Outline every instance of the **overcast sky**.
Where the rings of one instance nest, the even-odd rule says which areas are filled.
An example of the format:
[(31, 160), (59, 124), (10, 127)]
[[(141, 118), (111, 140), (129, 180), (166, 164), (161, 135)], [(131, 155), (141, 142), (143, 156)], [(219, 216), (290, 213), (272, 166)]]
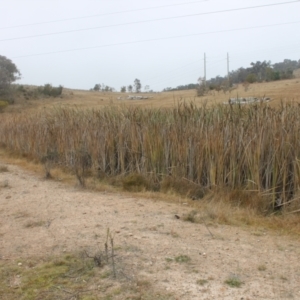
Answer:
[[(252, 61), (271, 60), (272, 64), (286, 58), (300, 60), (300, 1), (276, 0), (210, 0), (206, 1), (180, 0), (26, 0), (0, 0), (0, 53), (13, 61), (22, 73), (22, 78), (19, 82), (25, 84), (43, 85), (47, 83), (71, 88), (86, 89), (93, 88), (96, 83), (106, 84), (119, 90), (121, 86), (132, 84), (135, 78), (140, 79), (143, 87), (148, 84), (152, 90), (161, 90), (167, 87), (175, 87), (182, 84), (196, 83), (198, 78), (203, 75), (204, 61), (203, 57), (205, 52), (207, 57), (207, 78), (226, 75), (227, 71), (226, 55), (229, 51), (231, 71), (243, 66), (248, 67)], [(239, 10), (234, 9), (285, 3), (281, 5)]]

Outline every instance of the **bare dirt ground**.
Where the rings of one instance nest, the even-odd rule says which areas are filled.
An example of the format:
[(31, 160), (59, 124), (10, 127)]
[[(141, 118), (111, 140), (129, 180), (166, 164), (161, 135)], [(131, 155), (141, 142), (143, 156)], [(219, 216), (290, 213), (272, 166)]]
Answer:
[[(146, 199), (137, 199), (126, 195), (103, 192), (102, 193), (84, 190), (53, 180), (44, 180), (41, 175), (26, 171), (17, 166), (4, 163), (0, 161), (0, 165), (7, 166), (8, 172), (0, 172), (0, 259), (7, 259), (16, 263), (22, 259), (51, 255), (58, 255), (65, 252), (91, 251), (104, 242), (108, 227), (115, 234), (114, 241), (117, 256), (123, 257), (125, 262), (123, 272), (126, 276), (140, 278), (151, 282), (155, 288), (171, 293), (175, 299), (300, 299), (300, 241), (290, 236), (280, 236), (264, 230), (254, 230), (215, 224), (209, 227), (211, 235), (205, 225), (182, 221), (182, 215), (192, 210), (187, 206)], [(230, 286), (230, 282), (234, 286), (237, 282), (242, 284), (239, 288)]]

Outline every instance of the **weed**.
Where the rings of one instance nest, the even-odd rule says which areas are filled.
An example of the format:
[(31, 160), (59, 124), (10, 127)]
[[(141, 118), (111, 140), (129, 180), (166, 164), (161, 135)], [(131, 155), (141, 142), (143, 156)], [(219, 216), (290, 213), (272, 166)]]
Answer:
[(208, 283), (208, 280), (202, 279), (200, 279), (196, 281), (197, 284), (202, 286)]
[(188, 213), (189, 214), (183, 216), (183, 220), (189, 222), (193, 223), (197, 223), (198, 222), (198, 218), (197, 217), (198, 212), (194, 210), (192, 210), (192, 211)]
[(86, 179), (88, 173), (90, 168), (92, 167), (92, 160), (90, 155), (83, 142), (78, 150), (77, 148), (72, 154), (73, 158), (73, 168), (75, 172), (77, 178), (81, 187), (85, 187)]
[(59, 161), (58, 157), (58, 153), (56, 150), (52, 150), (52, 151), (48, 149), (46, 155), (42, 157), (41, 161), (44, 165), (45, 171), (45, 178), (49, 179), (50, 178), (52, 177), (50, 172), (53, 165)]
[(41, 220), (37, 221), (33, 221), (31, 220), (27, 222), (26, 222), (24, 226), (26, 228), (31, 228), (44, 226), (46, 223), (46, 222)]
[(259, 265), (258, 268), (259, 271), (266, 271), (267, 267), (263, 264), (261, 265)]
[(282, 275), (281, 274), (280, 279), (283, 281), (288, 281), (288, 278), (286, 276)]
[(176, 257), (175, 256), (175, 261), (178, 263), (187, 263), (191, 261), (191, 258), (189, 256), (185, 255), (180, 255)]
[(230, 276), (229, 278), (225, 280), (225, 283), (231, 287), (235, 288), (239, 288), (243, 283), (243, 281), (241, 281), (241, 280), (238, 276), (234, 275), (235, 276)]

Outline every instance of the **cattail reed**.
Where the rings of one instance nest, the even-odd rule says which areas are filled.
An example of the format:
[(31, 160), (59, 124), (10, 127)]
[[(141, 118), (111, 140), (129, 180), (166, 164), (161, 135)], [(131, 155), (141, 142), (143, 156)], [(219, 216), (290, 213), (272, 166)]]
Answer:
[(84, 152), (89, 161), (85, 166), (93, 170), (98, 170), (107, 176), (116, 176), (136, 173), (153, 178), (159, 182), (166, 176), (177, 178), (184, 178), (206, 188), (221, 187), (233, 189), (254, 190), (267, 193), (272, 196), (273, 206), (283, 205), (289, 201), (299, 187), (300, 165), (300, 106), (284, 104), (277, 108), (272, 108), (265, 105), (239, 106), (221, 105), (213, 107), (197, 107), (192, 104), (182, 104), (172, 109), (152, 109), (128, 107), (109, 107), (99, 110), (82, 110), (66, 108), (55, 108), (34, 114), (2, 115), (0, 131), (0, 143), (9, 150), (41, 161), (47, 155), (55, 153), (55, 163), (75, 171), (75, 165), (78, 160), (78, 153)]

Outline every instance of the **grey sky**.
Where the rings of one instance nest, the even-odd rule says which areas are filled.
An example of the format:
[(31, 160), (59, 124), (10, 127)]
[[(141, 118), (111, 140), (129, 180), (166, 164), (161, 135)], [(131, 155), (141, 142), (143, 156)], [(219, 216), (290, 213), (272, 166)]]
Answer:
[[(227, 68), (226, 53), (230, 54), (230, 70), (248, 66), (253, 61), (271, 60), (273, 62), (279, 62), (286, 58), (300, 60), (300, 2), (290, 4), (230, 12), (187, 17), (94, 29), (44, 36), (11, 40), (5, 40), (16, 38), (119, 24), (239, 8), (276, 3), (289, 2), (288, 0), (231, 0), (225, 1), (219, 0), (201, 1), (191, 0), (93, 0), (34, 0), (0, 0), (0, 54), (13, 60), (23, 74), (19, 83), (41, 85), (48, 83), (81, 89), (90, 89), (97, 83), (103, 83), (119, 90), (121, 86), (132, 84), (135, 78), (140, 79), (143, 86), (150, 85), (150, 89), (159, 90), (168, 87), (197, 82), (197, 78), (203, 75), (203, 53), (207, 54), (207, 77), (224, 76)], [(215, 33), (210, 32), (276, 24), (288, 22), (299, 22), (294, 24)], [(130, 42), (194, 34), (199, 35), (137, 43)], [(149, 8), (159, 6), (169, 6), (165, 7), (92, 17), (94, 15)], [(60, 20), (74, 18), (76, 20), (60, 21), (51, 23), (8, 28), (14, 26)], [(110, 46), (102, 46), (122, 43), (128, 44)], [(37, 55), (49, 52), (60, 52), (51, 54)], [(79, 48), (93, 48), (75, 51)], [(91, 16), (85, 19), (79, 17)]]

